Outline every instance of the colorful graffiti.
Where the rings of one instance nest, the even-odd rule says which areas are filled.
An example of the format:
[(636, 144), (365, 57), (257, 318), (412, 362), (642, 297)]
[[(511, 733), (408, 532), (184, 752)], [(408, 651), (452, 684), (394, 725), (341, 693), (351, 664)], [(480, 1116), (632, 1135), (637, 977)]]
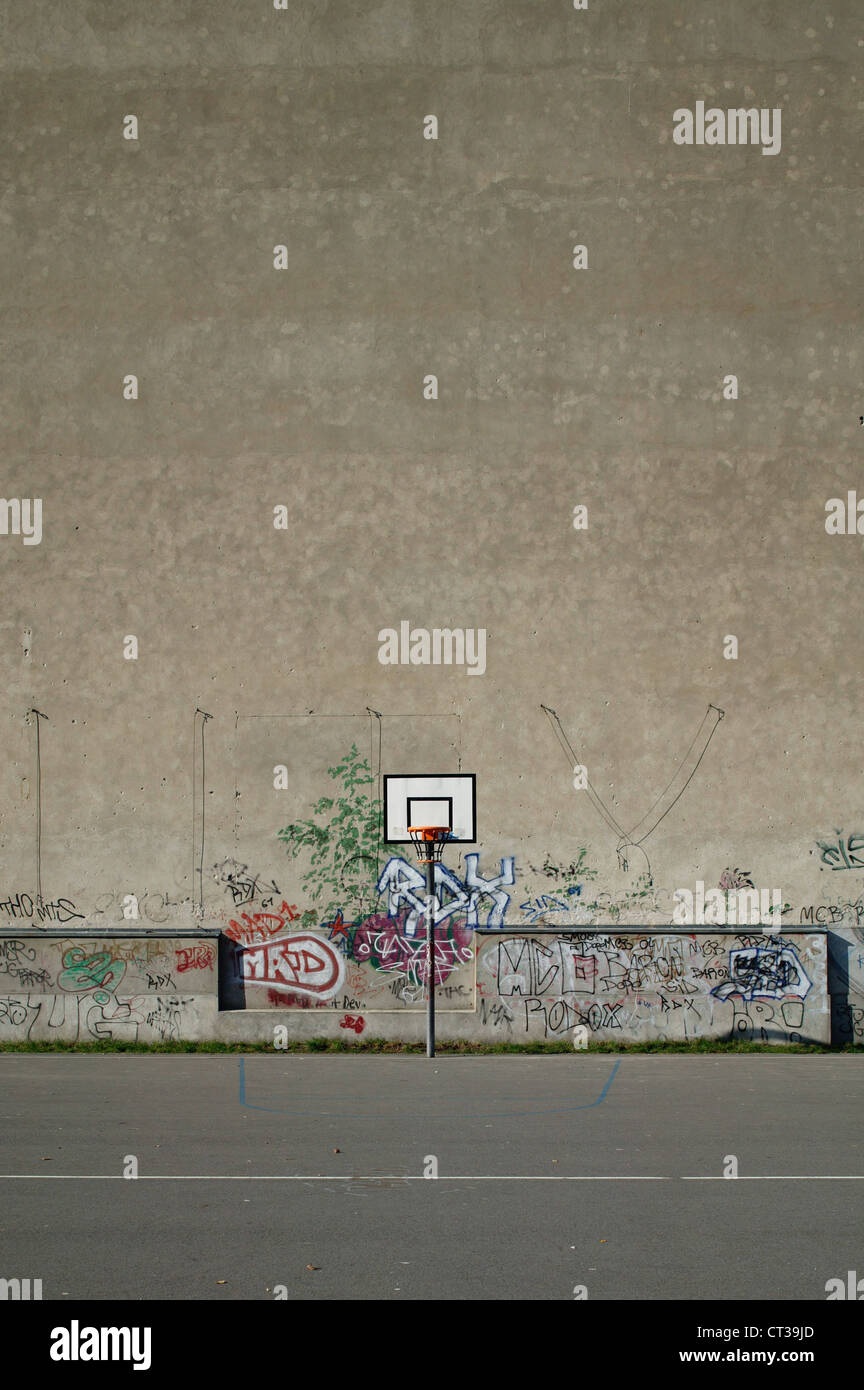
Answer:
[(126, 962), (114, 958), (109, 950), (99, 951), (89, 954), (84, 947), (71, 947), (64, 952), (62, 959), (63, 968), (57, 978), (58, 988), (80, 994), (92, 991), (92, 999), (99, 1005), (107, 1004), (125, 974)]
[(284, 900), (276, 913), (258, 912), (251, 915), (245, 912), (241, 914), (241, 921), (231, 919), (225, 933), (236, 942), (247, 945), (257, 941), (265, 941), (287, 928), (289, 923), (299, 920), (299, 914), (295, 905), (290, 905)]
[(340, 1021), (340, 1028), (353, 1030), (359, 1036), (365, 1030), (365, 1021), (363, 1017), (355, 1017), (347, 1013)]
[[(819, 931), (794, 931), (780, 938), (763, 933), (576, 929), (552, 933), (476, 932), (463, 915), (449, 917), (433, 929), (435, 986), (440, 1013), (462, 1013), (459, 1036), (488, 1037), (488, 1030), (515, 1040), (555, 1039), (583, 1027), (597, 1040), (628, 1041), (733, 1037), (763, 1042), (828, 1041), (830, 993), (836, 1041), (857, 1040), (864, 1029), (864, 928), (855, 928), (855, 942)], [(407, 936), (408, 904), (396, 919), (383, 912), (350, 923), (340, 916), (328, 924), (331, 933), (290, 930), (279, 936), (233, 948), (237, 976), (218, 972), (215, 943), (188, 933), (162, 939), (11, 937), (0, 940), (0, 1040), (85, 1041), (102, 1040), (155, 1042), (218, 1035), (219, 1008), (291, 1009), (311, 1015), (302, 1030), (334, 1036), (368, 1036), (375, 1014), (423, 1010), (428, 979), (426, 932)]]
[[(348, 942), (348, 950), (353, 960), (359, 964), (369, 963), (375, 970), (397, 977), (398, 985), (392, 992), (406, 1002), (414, 1002), (424, 995), (428, 978), (428, 942), (425, 932), (422, 937), (409, 934), (407, 927), (409, 918), (403, 913), (396, 922), (383, 915), (370, 918), (355, 927)], [(458, 967), (473, 960), (472, 929), (463, 921), (450, 920), (434, 927), (433, 955), (435, 987), (444, 985)]]
[[(685, 933), (617, 934), (578, 931), (557, 937), (483, 937), (478, 948), (479, 1022), (500, 1032), (552, 1038), (580, 1025), (605, 1038), (648, 1038), (743, 1037), (767, 1042), (825, 1040), (827, 1021), (824, 1005), (826, 945), (819, 937), (803, 938), (801, 943), (740, 934), (717, 937)], [(815, 978), (823, 981), (819, 990), (813, 988)]]
[(746, 1000), (762, 998), (775, 999), (791, 997), (804, 999), (813, 985), (803, 968), (794, 948), (787, 946), (781, 949), (758, 947), (740, 948), (729, 953), (729, 979), (710, 991), (717, 997), (725, 1000), (735, 994)]
[(191, 969), (212, 970), (216, 961), (216, 947), (211, 944), (196, 944), (188, 948), (176, 948), (177, 970), (179, 974)]
[(207, 963), (207, 973), (197, 976), (193, 994), (179, 996), (173, 975), (186, 948), (177, 945), (177, 938), (105, 938), (101, 932), (97, 938), (61, 939), (37, 936), (0, 938), (0, 976), (5, 994), (0, 1000), (0, 1040), (33, 1042), (164, 1041), (194, 1036), (201, 1016), (218, 1014), (215, 942), (190, 942), (189, 959)]
[(322, 1000), (332, 999), (342, 986), (345, 976), (345, 958), (322, 938), (307, 934), (293, 934), (265, 944), (245, 947), (239, 953), (240, 976), (244, 982), (265, 985), (275, 990)]
[[(274, 936), (263, 943), (245, 943), (237, 953), (236, 979), (246, 989), (258, 985), (268, 986), (267, 1002), (276, 1007), (334, 1007), (352, 1011), (410, 1006), (424, 1001), (428, 975), (428, 949), (424, 922), (419, 934), (408, 935), (409, 908), (404, 908), (395, 919), (383, 913), (366, 916), (354, 922), (346, 921), (340, 912), (332, 921), (321, 923), (320, 932)], [(451, 1000), (462, 1008), (473, 1003), (473, 977), (451, 978), (473, 963), (472, 930), (465, 918), (449, 917), (434, 927), (434, 975), (443, 1008)]]
[[(463, 881), (445, 864), (435, 864), (435, 883), (437, 906), (434, 920), (436, 926), (458, 913), (463, 913), (468, 927), (472, 929), (481, 925), (490, 928), (502, 928), (510, 897), (503, 889), (515, 884), (514, 857), (501, 858), (499, 874), (487, 879), (478, 872), (479, 853), (465, 855), (465, 877)], [(404, 932), (407, 937), (415, 937), (425, 914), (425, 877), (416, 866), (401, 857), (394, 856), (389, 859), (377, 881), (376, 887), (379, 894), (387, 893), (387, 913), (391, 918), (402, 915), (406, 905), (410, 910), (405, 920)], [(487, 912), (485, 922), (480, 920), (481, 909)]]

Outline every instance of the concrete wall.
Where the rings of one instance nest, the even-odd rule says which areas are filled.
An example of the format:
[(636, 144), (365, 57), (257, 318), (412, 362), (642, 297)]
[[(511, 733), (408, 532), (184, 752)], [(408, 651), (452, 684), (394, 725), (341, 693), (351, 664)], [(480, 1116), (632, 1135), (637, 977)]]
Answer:
[[(273, 1042), (281, 1029), (283, 1039), (316, 1037), (420, 1039), (425, 1033), (426, 942), (423, 935), (408, 934), (406, 916), (394, 920), (382, 915), (337, 936), (296, 929), (244, 946), (209, 934), (64, 937), (31, 932), (0, 936), (0, 1041), (124, 1039), (134, 1041), (201, 1039)], [(479, 1042), (560, 1040), (629, 1042), (731, 1038), (768, 1043), (831, 1041), (826, 933), (793, 931), (782, 936), (726, 932), (538, 932), (527, 934), (472, 929), (455, 920), (436, 929), (435, 958), (438, 1037)]]
[[(474, 868), (454, 854), (447, 863), (480, 914), (517, 936), (538, 927), (669, 925), (674, 891), (747, 882), (782, 895), (784, 929), (822, 908), (832, 939), (836, 1035), (864, 1039), (864, 807), (859, 729), (860, 652), (851, 616), (864, 538), (826, 532), (826, 502), (859, 486), (861, 451), (861, 4), (847, 0), (818, 13), (807, 0), (708, 3), (542, 0), (362, 0), (142, 5), (136, 0), (63, 0), (63, 5), (8, 5), (0, 20), (6, 142), (0, 155), (0, 229), (5, 285), (0, 411), (1, 496), (42, 501), (41, 538), (0, 533), (4, 602), (0, 625), (0, 927), (224, 929), (253, 938), (391, 912), (390, 851), (366, 835), (362, 853), (332, 836), (320, 882), (278, 835), (345, 786), (333, 773), (356, 747), (375, 801), (382, 772), (469, 770), (478, 773), (479, 861)], [(486, 667), (380, 664), (379, 633), (401, 623), (486, 631)], [(673, 114), (698, 102), (782, 113), (782, 147), (676, 144)], [(591, 789), (573, 787), (574, 762), (586, 767)]]
[[(778, 1043), (831, 1041), (831, 1013), (827, 982), (827, 942), (825, 933), (795, 931), (778, 936), (727, 932), (542, 931), (518, 936), (505, 931), (471, 931), (453, 923), (436, 929), (437, 1036), (485, 1043), (571, 1040), (579, 1029), (582, 1041), (636, 1042), (709, 1038)], [(277, 984), (246, 983), (246, 1009), (230, 1021), (232, 1035), (269, 1041), (275, 1024), (283, 1024), (289, 1037), (317, 1036), (423, 1038), (425, 1029), (423, 990), (427, 974), (425, 937), (406, 937), (404, 923), (382, 918), (337, 943), (318, 934), (317, 958), (333, 966), (302, 974), (304, 938), (298, 936), (283, 948), (277, 936), (270, 947), (244, 947), (232, 968), (236, 975), (265, 974)], [(314, 999), (309, 989), (324, 982), (328, 997)], [(292, 992), (289, 977), (302, 980), (301, 993)], [(284, 968), (288, 953), (295, 969)]]
[(151, 932), (134, 932), (124, 936), (87, 935), (26, 931), (0, 934), (0, 1041), (56, 1041), (89, 1043), (108, 1040), (147, 1043), (214, 1038), (218, 1032), (218, 932), (171, 933), (163, 937)]

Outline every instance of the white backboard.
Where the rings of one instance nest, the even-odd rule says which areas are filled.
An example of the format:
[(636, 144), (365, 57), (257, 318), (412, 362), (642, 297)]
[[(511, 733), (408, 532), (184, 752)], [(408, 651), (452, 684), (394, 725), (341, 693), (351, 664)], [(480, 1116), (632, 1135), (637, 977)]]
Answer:
[(394, 844), (410, 844), (409, 826), (449, 826), (453, 843), (476, 843), (476, 778), (474, 774), (384, 775), (384, 840)]

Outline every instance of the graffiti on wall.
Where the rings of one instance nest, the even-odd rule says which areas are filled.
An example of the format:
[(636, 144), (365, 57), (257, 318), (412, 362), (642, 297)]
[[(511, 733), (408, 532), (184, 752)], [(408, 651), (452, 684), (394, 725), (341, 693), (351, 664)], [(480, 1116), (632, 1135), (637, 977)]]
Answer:
[(176, 948), (175, 953), (177, 962), (176, 967), (178, 973), (183, 973), (189, 970), (213, 970), (217, 958), (215, 945), (208, 943), (196, 944), (190, 947)]
[(241, 975), (244, 982), (265, 985), (275, 990), (322, 1000), (333, 999), (344, 983), (345, 971), (344, 957), (320, 936), (305, 933), (290, 935), (258, 945), (245, 947), (238, 952)]
[[(347, 948), (352, 959), (359, 964), (369, 964), (377, 971), (393, 977), (392, 995), (409, 1004), (424, 997), (428, 976), (428, 942), (425, 931), (420, 939), (407, 931), (408, 918), (404, 915), (394, 922), (387, 915), (368, 919), (358, 926), (348, 939)], [(465, 922), (452, 919), (435, 925), (433, 944), (434, 976), (436, 988), (443, 987), (461, 965), (468, 965), (473, 959), (472, 930)]]
[(114, 959), (110, 950), (99, 951), (88, 954), (87, 947), (75, 946), (63, 952), (62, 968), (57, 978), (58, 987), (63, 990), (82, 994), (91, 992), (95, 1003), (106, 1004), (122, 980), (127, 962)]
[(742, 870), (737, 867), (733, 869), (726, 868), (721, 875), (717, 887), (726, 892), (736, 892), (743, 889), (753, 889), (755, 886), (749, 870)]
[[(320, 798), (313, 808), (313, 819), (297, 821), (276, 833), (291, 858), (307, 855), (311, 867), (300, 880), (311, 903), (320, 905), (303, 910), (301, 926), (315, 930), (324, 918), (358, 918), (379, 913), (383, 896), (388, 915), (394, 918), (407, 909), (405, 933), (410, 938), (421, 932), (425, 908), (425, 875), (403, 856), (401, 848), (380, 843), (381, 802), (370, 794), (373, 784), (368, 765), (353, 745), (343, 761), (327, 771), (342, 787), (342, 796)], [(671, 897), (657, 890), (646, 873), (616, 899), (605, 893), (592, 900), (584, 889), (599, 873), (589, 864), (587, 847), (582, 846), (570, 864), (554, 864), (547, 854), (542, 867), (529, 866), (530, 874), (554, 881), (547, 890), (528, 897), (520, 904), (521, 924), (543, 923), (551, 918), (559, 925), (592, 925), (595, 920), (643, 919), (646, 912), (669, 914), (672, 910)], [(463, 917), (470, 928), (506, 929), (516, 877), (515, 856), (499, 857), (497, 871), (487, 876), (480, 869), (480, 853), (465, 853), (463, 875), (444, 863), (435, 866), (436, 926), (452, 917)], [(255, 879), (241, 863), (227, 859), (217, 868), (225, 881), (233, 879), (246, 894), (254, 891)], [(736, 869), (743, 882), (748, 878)]]
[[(428, 945), (425, 926), (410, 936), (406, 928), (413, 908), (405, 904), (394, 919), (385, 913), (369, 915), (350, 923), (340, 913), (314, 933), (292, 932), (259, 943), (244, 944), (237, 952), (237, 975), (248, 1001), (255, 986), (268, 986), (267, 1002), (276, 1007), (322, 1007), (356, 1011), (378, 1011), (423, 1004), (428, 977)], [(441, 1008), (474, 1006), (472, 929), (462, 917), (449, 916), (434, 926), (433, 954), (435, 983)]]
[(30, 993), (0, 1000), (0, 1041), (19, 1040), (49, 1042), (56, 1039), (71, 1042), (101, 1041), (108, 1040), (133, 1042), (138, 1041), (142, 1016), (131, 1000), (119, 1001), (110, 997), (98, 1003), (93, 993), (73, 994)]
[(725, 1001), (732, 995), (737, 995), (746, 1000), (762, 998), (777, 999), (792, 997), (804, 1000), (812, 985), (793, 947), (787, 946), (781, 949), (758, 947), (740, 948), (729, 952), (729, 979), (713, 989), (712, 993)]
[(180, 898), (174, 897), (170, 891), (160, 892), (154, 891), (132, 892), (124, 888), (103, 893), (95, 899), (91, 915), (95, 917), (106, 915), (116, 915), (128, 921), (146, 920), (155, 925), (161, 925), (167, 922), (173, 913), (176, 917), (181, 909), (191, 909), (192, 901), (188, 896)]
[(84, 914), (77, 911), (74, 902), (65, 896), (52, 901), (46, 900), (39, 894), (32, 895), (26, 892), (19, 891), (0, 901), (0, 913), (9, 920), (18, 920), (37, 921), (41, 924), (47, 922), (57, 922), (62, 923), (74, 919), (82, 919)]
[(340, 1020), (340, 1028), (349, 1029), (360, 1035), (365, 1030), (365, 1021), (362, 1016), (357, 1017), (347, 1014)]
[(197, 996), (178, 994), (175, 976), (186, 954), (186, 967), (209, 971), (206, 984), (200, 973), (194, 989), (205, 988), (216, 1008), (215, 945), (211, 942), (193, 943), (188, 949), (155, 937), (140, 939), (72, 939), (7, 937), (0, 940), (0, 1041), (79, 1042), (106, 1041), (168, 1041), (191, 1035)]
[(581, 1024), (595, 1034), (651, 1037), (744, 1036), (764, 1041), (798, 1041), (805, 1025), (814, 1033), (823, 1026), (823, 1014), (814, 1009), (808, 1020), (805, 1014), (815, 975), (825, 965), (825, 944), (817, 937), (807, 943), (812, 961), (810, 974), (793, 942), (740, 934), (717, 939), (694, 934), (611, 935), (598, 932), (575, 932), (552, 939), (529, 937), (482, 937), (478, 952), (479, 1018), (483, 1026), (508, 1033), (554, 1038)]
[(17, 999), (0, 997), (0, 1022), (5, 1022), (11, 1025), (16, 1026), (25, 1022), (27, 1015), (27, 1006)]
[[(36, 965), (36, 949), (21, 939), (7, 938), (0, 940), (0, 977), (6, 977), (9, 989), (22, 988), (50, 984), (51, 978), (47, 969)], [(13, 986), (12, 981), (18, 982)]]
[(241, 913), (239, 921), (233, 918), (229, 922), (226, 933), (233, 940), (244, 945), (250, 944), (256, 941), (264, 941), (287, 929), (288, 925), (300, 919), (295, 905), (290, 905), (283, 900), (280, 908), (274, 912)]
[[(500, 860), (500, 873), (485, 879), (479, 872), (479, 853), (465, 854), (465, 876), (463, 881), (444, 863), (435, 864), (435, 884), (437, 904), (434, 920), (436, 926), (457, 914), (464, 914), (466, 924), (470, 930), (481, 925), (492, 928), (502, 927), (510, 896), (504, 890), (515, 883), (513, 856)], [(406, 906), (410, 909), (405, 920), (404, 932), (407, 937), (415, 937), (425, 916), (425, 877), (416, 866), (398, 856), (391, 856), (384, 868), (376, 884), (378, 894), (387, 894), (387, 914), (394, 918), (402, 915)], [(485, 913), (485, 919), (481, 922), (481, 913)]]
[[(520, 910), (527, 923), (532, 924), (545, 920), (546, 915), (572, 911), (573, 903), (556, 894), (544, 893), (520, 904)], [(581, 885), (565, 890), (568, 897), (577, 896), (581, 893)]]
[(289, 857), (308, 856), (309, 868), (301, 879), (305, 895), (314, 906), (303, 913), (302, 926), (311, 927), (323, 917), (332, 917), (345, 910), (358, 915), (374, 910), (375, 878), (382, 856), (399, 855), (398, 847), (381, 842), (382, 803), (373, 793), (374, 783), (368, 761), (361, 757), (355, 743), (340, 762), (328, 768), (328, 776), (339, 785), (340, 791), (332, 797), (322, 797), (313, 806), (311, 819), (297, 821), (279, 830), (276, 835)]
[[(667, 930), (633, 937), (625, 924), (672, 920), (673, 900), (644, 873), (616, 897), (587, 888), (598, 876), (583, 845), (569, 862), (527, 866), (540, 881), (518, 900), (518, 927), (513, 922), (516, 857), (503, 856), (481, 867), (481, 852), (465, 854), (461, 866), (435, 865), (434, 972), (441, 1007), (480, 1012), (486, 1026), (519, 1028), (548, 1036), (581, 1022), (600, 1033), (647, 1027), (657, 1035), (695, 1036), (724, 1018), (726, 1029), (764, 1028), (770, 1017), (791, 1035), (798, 1015), (809, 1018), (814, 976), (791, 942), (740, 933), (714, 942)], [(265, 986), (267, 1004), (339, 1009), (343, 1019), (422, 1004), (428, 983), (425, 874), (397, 847), (380, 843), (381, 809), (369, 765), (353, 745), (340, 763), (327, 769), (338, 790), (314, 804), (311, 817), (276, 832), (288, 855), (309, 865), (301, 880), (314, 906), (288, 904), (277, 884), (232, 858), (214, 866), (214, 874), (230, 894), (234, 911), (227, 929), (243, 955), (237, 974), (245, 987)], [(719, 873), (719, 893), (754, 891), (752, 872), (735, 865)], [(710, 706), (700, 729), (697, 765), (722, 717), (722, 711)], [(618, 850), (636, 850), (652, 830), (652, 811), (641, 833), (625, 835)], [(531, 926), (548, 923), (562, 934), (556, 939), (530, 937)], [(318, 953), (306, 961), (296, 944), (283, 955), (282, 944), (302, 938)], [(475, 940), (477, 931), (498, 933), (497, 953), (491, 965), (491, 937)], [(343, 968), (328, 973), (325, 945)], [(472, 969), (478, 949), (484, 958), (475, 984)]]
[(835, 838), (828, 840), (817, 840), (817, 847), (821, 852), (820, 859), (833, 871), (840, 871), (852, 869), (864, 869), (864, 853), (864, 834), (857, 832), (844, 838), (842, 831), (835, 831)]
[(193, 1000), (176, 997), (160, 997), (144, 1013), (144, 1021), (149, 1029), (156, 1033), (161, 1041), (179, 1041), (182, 1036), (185, 1008)]
[(243, 906), (252, 902), (258, 897), (263, 908), (270, 907), (276, 898), (281, 897), (281, 892), (273, 879), (268, 883), (263, 881), (260, 874), (252, 873), (246, 864), (231, 858), (227, 858), (213, 866), (213, 876), (217, 883), (222, 884), (231, 896), (233, 907)]
[(823, 903), (802, 906), (799, 911), (799, 924), (834, 926), (844, 924), (853, 924), (857, 927), (864, 923), (864, 900), (860, 899), (855, 903), (845, 902), (829, 904)]

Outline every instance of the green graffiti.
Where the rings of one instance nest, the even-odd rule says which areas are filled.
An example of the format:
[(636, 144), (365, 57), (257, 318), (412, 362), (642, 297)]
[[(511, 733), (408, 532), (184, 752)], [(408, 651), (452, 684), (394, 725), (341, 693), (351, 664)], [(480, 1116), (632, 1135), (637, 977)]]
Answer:
[(92, 991), (95, 1003), (105, 1005), (125, 975), (126, 962), (114, 959), (107, 950), (88, 955), (83, 947), (74, 947), (65, 951), (62, 958), (63, 969), (58, 976), (58, 985), (64, 990), (81, 993)]
[(382, 858), (400, 854), (400, 849), (381, 841), (382, 802), (370, 794), (373, 783), (369, 762), (360, 757), (356, 744), (352, 744), (351, 749), (340, 763), (328, 769), (328, 776), (341, 782), (342, 795), (320, 798), (311, 811), (314, 819), (297, 821), (276, 833), (289, 856), (308, 855), (312, 867), (301, 879), (308, 898), (318, 906), (305, 912), (301, 919), (304, 927), (316, 926), (322, 917), (334, 917), (347, 904), (360, 914), (372, 911), (378, 898), (376, 886)]

